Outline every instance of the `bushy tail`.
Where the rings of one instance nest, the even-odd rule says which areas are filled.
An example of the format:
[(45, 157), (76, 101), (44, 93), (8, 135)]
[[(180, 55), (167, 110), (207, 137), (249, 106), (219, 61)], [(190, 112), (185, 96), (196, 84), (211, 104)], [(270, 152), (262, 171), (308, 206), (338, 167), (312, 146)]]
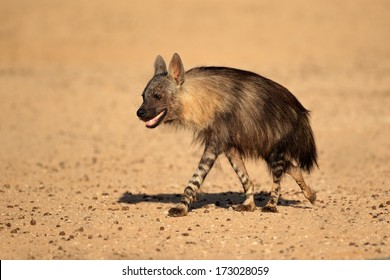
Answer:
[(316, 166), (318, 167), (317, 157), (318, 158), (316, 145), (315, 142), (314, 135), (309, 122), (309, 112), (302, 116), (300, 124), (294, 134), (295, 142), (297, 144), (296, 149), (296, 154), (292, 156), (297, 162), (299, 167), (304, 170), (310, 173), (311, 170)]
[(318, 166), (317, 159), (317, 150), (312, 129), (311, 128), (309, 122), (309, 116), (308, 112), (304, 112), (304, 113), (298, 121), (293, 130), (280, 140), (276, 144), (272, 149), (270, 154), (265, 158), (267, 163), (270, 170), (272, 170), (273, 163), (282, 160), (292, 160), (297, 163), (299, 168), (309, 173), (316, 166)]

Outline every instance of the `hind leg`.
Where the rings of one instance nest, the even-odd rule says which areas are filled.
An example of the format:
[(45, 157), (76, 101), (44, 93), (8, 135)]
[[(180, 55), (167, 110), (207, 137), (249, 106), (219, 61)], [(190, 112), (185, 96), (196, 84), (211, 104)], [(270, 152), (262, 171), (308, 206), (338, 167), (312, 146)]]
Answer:
[(283, 154), (276, 154), (276, 157), (275, 155), (271, 156), (267, 163), (271, 170), (273, 181), (272, 189), (271, 191), (269, 200), (265, 207), (263, 207), (262, 211), (265, 212), (274, 212), (274, 213), (278, 212), (277, 208), (277, 204), (279, 199), (280, 193), (281, 188), (280, 183), (285, 170), (286, 164)]
[(237, 211), (254, 211), (255, 207), (254, 198), (254, 184), (250, 179), (245, 167), (242, 157), (236, 149), (232, 148), (226, 154), (227, 157), (230, 163), (237, 175), (243, 187), (245, 194), (246, 198), (244, 202), (240, 205), (236, 206), (234, 209)]
[(293, 178), (299, 186), (307, 199), (308, 199), (313, 205), (316, 199), (316, 193), (305, 183), (301, 170), (296, 166), (290, 162), (287, 165), (287, 167), (285, 172), (293, 177)]
[(267, 204), (262, 209), (263, 212), (272, 212), (276, 213), (278, 212), (277, 208), (277, 204), (279, 199), (281, 187), (280, 186), (280, 179), (279, 182), (275, 182), (275, 176), (274, 178), (274, 183), (273, 183), (271, 191), (269, 200)]

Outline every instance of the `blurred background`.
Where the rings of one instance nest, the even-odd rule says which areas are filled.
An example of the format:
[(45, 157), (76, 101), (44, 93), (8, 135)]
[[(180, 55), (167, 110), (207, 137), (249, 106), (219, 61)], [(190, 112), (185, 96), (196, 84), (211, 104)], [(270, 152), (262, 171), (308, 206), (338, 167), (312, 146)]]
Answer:
[[(234, 1), (215, 0), (206, 2), (169, 0), (149, 1), (103, 1), (16, 0), (0, 2), (0, 119), (2, 159), (11, 154), (14, 159), (32, 152), (37, 157), (46, 155), (51, 152), (35, 153), (41, 146), (39, 141), (45, 142), (47, 151), (67, 150), (64, 137), (75, 144), (64, 154), (74, 153), (78, 155), (84, 144), (90, 149), (95, 138), (117, 141), (121, 136), (128, 149), (137, 148), (143, 138), (157, 135), (143, 129), (143, 125), (134, 116), (143, 88), (153, 72), (152, 66), (156, 55), (161, 54), (168, 62), (175, 51), (181, 55), (186, 69), (202, 65), (222, 65), (251, 70), (273, 79), (289, 88), (313, 114), (313, 123), (319, 143), (322, 163), (338, 155), (337, 165), (360, 164), (359, 168), (365, 167), (363, 161), (373, 157), (388, 157), (388, 141), (381, 137), (383, 126), (387, 129), (390, 121), (389, 104), (390, 45), (389, 41), (390, 5), (388, 1), (349, 0), (341, 1), (260, 1), (256, 0)], [(164, 135), (168, 142), (176, 138), (169, 133)], [(45, 133), (60, 141), (51, 143)], [(380, 146), (386, 146), (385, 152), (376, 153)], [(366, 141), (375, 141), (371, 147)], [(366, 151), (356, 154), (355, 150)]]
[(332, 64), (331, 66), (353, 66), (361, 64), (377, 65), (384, 62), (379, 58), (388, 56), (387, 32), (389, 13), (388, 1), (349, 0), (339, 1), (310, 1), (300, 0), (292, 2), (287, 0), (269, 1), (246, 0), (241, 2), (216, 0), (206, 2), (161, 0), (155, 1), (130, 1), (120, 0), (113, 2), (102, 0), (91, 2), (82, 0), (77, 1), (41, 0), (31, 1), (15, 0), (17, 1), (1, 1), (1, 51), (0, 56), (2, 64), (9, 63), (33, 64), (38, 63), (95, 65), (104, 64), (112, 67), (116, 65), (137, 68), (137, 61), (148, 62), (158, 53), (169, 57), (175, 51), (180, 52), (190, 65), (198, 63), (217, 64), (228, 64), (267, 68), (272, 66), (302, 64), (302, 56), (306, 64), (315, 65)]
[[(97, 139), (114, 146), (126, 146), (126, 152), (141, 148), (146, 152), (153, 149), (153, 141), (150, 147), (144, 144), (145, 139), (158, 138), (160, 131), (146, 131), (133, 114), (141, 102), (140, 95), (153, 70), (152, 66), (156, 55), (161, 54), (168, 62), (175, 51), (181, 55), (186, 69), (202, 65), (224, 65), (254, 71), (273, 79), (289, 88), (313, 114), (313, 122), (320, 149), (320, 162), (325, 168), (331, 159), (337, 156), (336, 166), (359, 165), (355, 168), (366, 168), (366, 159), (388, 157), (388, 151), (377, 153), (379, 146), (389, 147), (388, 141), (381, 138), (382, 128), (389, 125), (389, 98), (390, 46), (388, 33), (390, 24), (390, 4), (386, 1), (256, 1), (179, 1), (171, 0), (149, 1), (67, 1), (47, 0), (29, 1), (0, 1), (0, 78), (2, 158), (22, 158), (30, 153), (27, 161), (42, 157), (44, 161), (53, 160), (61, 161), (60, 157), (85, 153), (90, 154), (108, 147), (96, 147)], [(165, 132), (166, 146), (170, 148), (177, 138)], [(354, 173), (354, 168), (347, 168), (342, 174)], [(184, 139), (191, 139), (190, 134), (184, 134)], [(375, 142), (372, 146), (366, 144), (368, 140)], [(356, 149), (365, 153), (355, 154)], [(67, 141), (73, 144), (67, 147)]]

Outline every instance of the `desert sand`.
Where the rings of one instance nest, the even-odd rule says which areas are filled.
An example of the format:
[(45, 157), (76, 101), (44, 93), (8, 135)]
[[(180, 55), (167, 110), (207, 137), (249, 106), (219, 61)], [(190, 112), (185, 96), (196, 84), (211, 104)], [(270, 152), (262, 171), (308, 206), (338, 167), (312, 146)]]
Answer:
[[(103, 1), (20, 0), (0, 2), (0, 259), (288, 259), (389, 259), (390, 252), (390, 3), (386, 1), (351, 0), (341, 1), (230, 1)], [(193, 143), (191, 131), (176, 131), (161, 127), (150, 130), (134, 114), (142, 101), (141, 92), (152, 75), (154, 58), (160, 53), (168, 62), (175, 51), (180, 54), (186, 69), (203, 65), (222, 65), (254, 71), (284, 85), (311, 111), (311, 120), (319, 151), (319, 168), (304, 178), (317, 193), (317, 204), (311, 205), (288, 175), (282, 182), (282, 194), (278, 214), (260, 212), (268, 198), (272, 181), (263, 161), (247, 162), (248, 171), (256, 186), (256, 211), (248, 213), (235, 212), (231, 206), (243, 201), (241, 186), (226, 158), (222, 156), (205, 181), (199, 199), (188, 216), (180, 218), (167, 217), (168, 209), (180, 200), (180, 195), (196, 168), (203, 148)]]

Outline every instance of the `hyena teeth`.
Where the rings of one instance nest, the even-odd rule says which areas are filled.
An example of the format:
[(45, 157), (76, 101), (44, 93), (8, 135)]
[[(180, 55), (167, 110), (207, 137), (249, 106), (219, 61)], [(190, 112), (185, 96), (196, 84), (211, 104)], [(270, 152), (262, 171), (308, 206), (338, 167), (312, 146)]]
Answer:
[(150, 127), (156, 124), (159, 119), (164, 115), (165, 111), (161, 111), (163, 112), (160, 112), (157, 116), (150, 120), (146, 122), (146, 126), (149, 127)]

